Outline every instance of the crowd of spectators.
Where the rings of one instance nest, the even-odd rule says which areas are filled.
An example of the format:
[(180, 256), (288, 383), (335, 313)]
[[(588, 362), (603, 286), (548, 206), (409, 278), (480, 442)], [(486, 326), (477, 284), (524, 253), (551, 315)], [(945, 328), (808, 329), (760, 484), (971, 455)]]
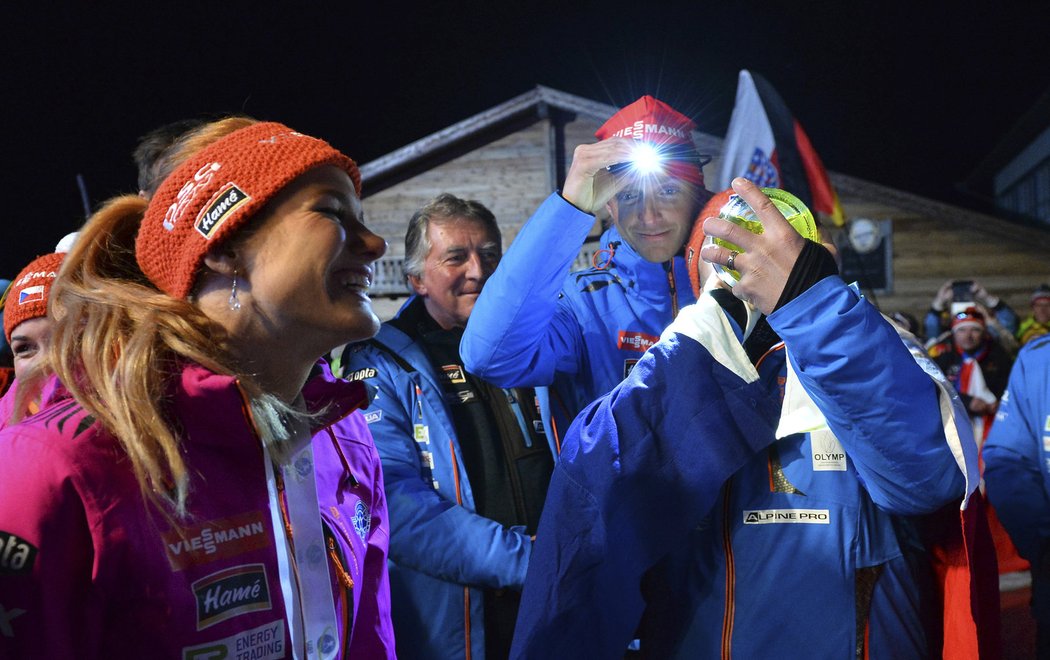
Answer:
[[(707, 189), (690, 117), (648, 95), (616, 112), (573, 156), (564, 185), (541, 204), (504, 255), (499, 223), (482, 202), (444, 193), (407, 213), (404, 278), (411, 294), (395, 317), (380, 324), (365, 290), (387, 243), (364, 226), (357, 164), (328, 144), (276, 123), (240, 118), (176, 122), (144, 136), (135, 152), (138, 193), (109, 200), (57, 253), (37, 257), (4, 286), (0, 360), (0, 657), (205, 657), (246, 651), (254, 657), (552, 658), (559, 657), (995, 657), (999, 647), (997, 572), (1032, 576), (1041, 649), (1050, 649), (1050, 487), (1047, 392), (1050, 376), (1050, 285), (1038, 286), (1025, 319), (975, 279), (951, 280), (938, 289), (922, 322), (904, 311), (884, 315), (839, 275), (834, 243), (803, 238), (756, 185), (742, 178), (716, 195)], [(718, 215), (731, 195), (750, 205), (764, 230), (754, 234)], [(608, 217), (593, 268), (569, 272), (597, 217)], [(821, 627), (777, 625), (768, 613), (775, 602), (790, 602), (790, 616)], [(654, 173), (636, 166), (642, 145), (664, 155)], [(1041, 502), (1034, 530), (1019, 508)]]

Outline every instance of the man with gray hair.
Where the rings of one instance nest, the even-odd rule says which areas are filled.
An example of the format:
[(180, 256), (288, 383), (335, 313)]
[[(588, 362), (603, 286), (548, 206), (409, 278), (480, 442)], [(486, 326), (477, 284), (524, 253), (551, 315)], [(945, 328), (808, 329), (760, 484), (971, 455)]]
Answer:
[(349, 346), (343, 355), (344, 377), (365, 381), (379, 391), (365, 415), (382, 459), (392, 534), (390, 546), (392, 607), (400, 658), (498, 658), (507, 656), (532, 543), (553, 466), (553, 451), (540, 416), (537, 392), (530, 388), (501, 389), (466, 372), (459, 354), (460, 338), (480, 292), (501, 258), (501, 233), (492, 213), (480, 203), (444, 193), (427, 203), (411, 218), (405, 240), (405, 276), (414, 294), (373, 340)]

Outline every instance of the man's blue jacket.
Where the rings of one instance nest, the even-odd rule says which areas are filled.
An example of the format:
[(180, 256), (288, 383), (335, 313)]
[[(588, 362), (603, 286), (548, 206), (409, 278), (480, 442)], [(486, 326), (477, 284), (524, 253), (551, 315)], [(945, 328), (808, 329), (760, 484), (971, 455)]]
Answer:
[(923, 657), (940, 640), (927, 638), (920, 620), (930, 592), (917, 583), (915, 557), (922, 551), (903, 523), (906, 517), (956, 505), (976, 486), (976, 447), (957, 397), (931, 361), (911, 352), (880, 314), (837, 277), (827, 277), (768, 318), (789, 349), (774, 350), (753, 367), (740, 343), (740, 330), (707, 294), (682, 314), (621, 385), (586, 409), (571, 427), (551, 482), (524, 591), (512, 656), (618, 658), (641, 625), (643, 648), (655, 657), (855, 657), (864, 644), (872, 657)]
[(523, 227), (478, 298), (461, 341), (461, 355), (468, 371), (500, 387), (551, 386), (551, 411), (561, 433), (583, 407), (618, 384), (671, 322), (679, 309), (695, 302), (682, 256), (664, 264), (647, 262), (625, 242), (613, 227), (603, 233), (595, 267), (569, 275), (570, 267), (595, 220), (573, 206), (557, 194), (552, 194)]
[(985, 467), (984, 477), (989, 498), (1020, 554), (1042, 568), (1042, 551), (1050, 541), (1050, 336), (1042, 336), (1032, 340), (1022, 348), (1011, 370), (1006, 392), (1001, 399), (996, 418), (982, 451)]
[[(523, 529), (509, 529), (476, 513), (473, 492), (463, 462), (462, 453), (440, 378), (420, 345), (389, 323), (384, 323), (375, 339), (348, 346), (342, 357), (342, 377), (364, 381), (377, 390), (373, 402), (364, 413), (382, 462), (391, 530), (390, 557), (391, 606), (399, 658), (451, 659), (484, 656), (483, 589), (522, 588), (533, 543)], [(411, 297), (402, 310), (414, 301)]]

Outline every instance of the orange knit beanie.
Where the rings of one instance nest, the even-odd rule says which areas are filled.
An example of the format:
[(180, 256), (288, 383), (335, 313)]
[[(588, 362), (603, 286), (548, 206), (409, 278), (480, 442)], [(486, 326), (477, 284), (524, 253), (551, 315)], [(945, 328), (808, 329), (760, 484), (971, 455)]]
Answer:
[(52, 284), (57, 276), (66, 253), (52, 253), (38, 257), (28, 264), (18, 275), (4, 295), (3, 313), (5, 338), (10, 342), (13, 331), (21, 322), (47, 316), (47, 303)]
[(204, 257), (209, 249), (224, 241), (242, 227), (277, 193), (298, 176), (318, 166), (333, 165), (346, 171), (360, 196), (360, 174), (355, 162), (322, 140), (301, 134), (279, 123), (265, 122), (239, 129), (207, 146), (183, 163), (165, 179), (151, 199), (136, 240), (136, 259), (143, 272), (159, 289), (176, 298), (186, 298), (190, 293)]

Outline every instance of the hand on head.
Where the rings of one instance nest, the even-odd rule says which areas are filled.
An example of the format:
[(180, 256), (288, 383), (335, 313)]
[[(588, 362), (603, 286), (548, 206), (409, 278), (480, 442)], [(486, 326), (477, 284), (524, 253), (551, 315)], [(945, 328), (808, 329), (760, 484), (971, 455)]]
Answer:
[[(703, 220), (704, 233), (741, 247), (745, 251), (733, 257), (733, 269), (741, 274), (740, 280), (733, 288), (734, 295), (751, 303), (764, 314), (771, 313), (779, 300), (806, 239), (791, 226), (769, 198), (765, 196), (757, 186), (743, 178), (735, 178), (732, 183), (733, 190), (751, 206), (763, 224), (763, 234), (755, 234), (727, 220), (711, 216)], [(729, 264), (731, 250), (715, 244), (709, 244), (702, 248), (701, 257), (709, 263)]]
[(630, 161), (638, 141), (628, 138), (611, 138), (597, 143), (580, 145), (574, 151), (573, 158), (562, 189), (562, 197), (581, 210), (595, 215), (602, 207), (626, 182), (626, 177), (617, 176), (607, 170), (609, 166)]

